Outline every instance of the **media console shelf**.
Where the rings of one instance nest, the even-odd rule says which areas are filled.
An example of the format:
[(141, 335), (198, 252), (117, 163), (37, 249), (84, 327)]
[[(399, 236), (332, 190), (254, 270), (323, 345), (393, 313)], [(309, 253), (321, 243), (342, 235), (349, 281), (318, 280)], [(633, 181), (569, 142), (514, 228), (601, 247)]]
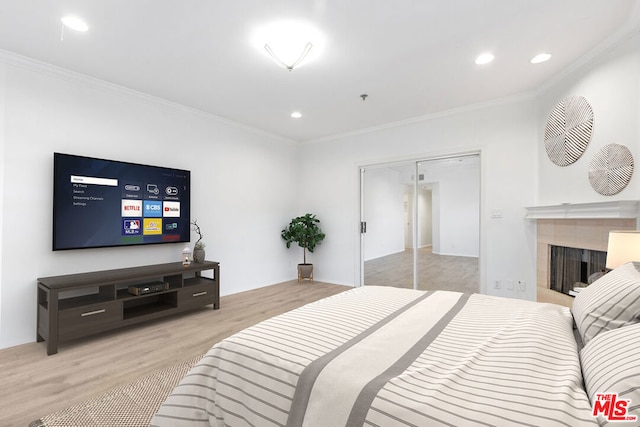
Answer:
[[(219, 262), (205, 261), (185, 266), (179, 262), (38, 278), (37, 313), (37, 342), (47, 341), (47, 355), (57, 353), (59, 343), (70, 340), (212, 304), (214, 310), (220, 307), (219, 286)], [(134, 285), (152, 286), (161, 286), (164, 290), (138, 295), (134, 295), (129, 292), (129, 287)], [(211, 274), (202, 275), (202, 272), (211, 270)]]

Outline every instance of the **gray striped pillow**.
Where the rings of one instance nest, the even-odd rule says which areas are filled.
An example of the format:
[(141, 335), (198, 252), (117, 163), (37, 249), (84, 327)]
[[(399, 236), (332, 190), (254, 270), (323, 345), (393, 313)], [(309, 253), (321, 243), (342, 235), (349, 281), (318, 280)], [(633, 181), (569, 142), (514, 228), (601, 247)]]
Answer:
[[(591, 341), (580, 353), (583, 375), (587, 393), (593, 405), (598, 398), (597, 394), (617, 393), (617, 400), (631, 400), (626, 407), (628, 416), (636, 416), (640, 421), (640, 324), (637, 324), (600, 334)], [(604, 420), (601, 412), (599, 421), (603, 424)], [(626, 422), (625, 425), (639, 425)]]
[(640, 263), (631, 262), (621, 266), (606, 274), (578, 294), (573, 303), (571, 310), (578, 330), (585, 345), (600, 332), (616, 329), (622, 326), (640, 322)]

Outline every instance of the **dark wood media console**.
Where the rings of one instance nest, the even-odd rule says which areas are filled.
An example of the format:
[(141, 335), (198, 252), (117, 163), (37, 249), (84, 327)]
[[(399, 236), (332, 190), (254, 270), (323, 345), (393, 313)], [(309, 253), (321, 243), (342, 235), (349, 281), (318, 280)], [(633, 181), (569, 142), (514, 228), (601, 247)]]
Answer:
[[(47, 355), (58, 353), (58, 343), (78, 338), (212, 304), (214, 310), (220, 307), (220, 299), (219, 262), (206, 261), (185, 266), (180, 262), (38, 278), (37, 315), (37, 342), (47, 341)], [(169, 289), (146, 294), (136, 295), (129, 293), (129, 285), (160, 285)], [(203, 276), (202, 271), (212, 271), (212, 278)]]

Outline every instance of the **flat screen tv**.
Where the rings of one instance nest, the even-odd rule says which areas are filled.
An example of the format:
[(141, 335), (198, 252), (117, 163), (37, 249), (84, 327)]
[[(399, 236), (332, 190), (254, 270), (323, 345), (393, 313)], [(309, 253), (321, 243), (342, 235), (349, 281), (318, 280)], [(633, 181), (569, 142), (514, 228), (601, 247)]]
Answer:
[(53, 225), (53, 251), (57, 250), (186, 242), (190, 241), (190, 171), (177, 169), (64, 154), (54, 152)]

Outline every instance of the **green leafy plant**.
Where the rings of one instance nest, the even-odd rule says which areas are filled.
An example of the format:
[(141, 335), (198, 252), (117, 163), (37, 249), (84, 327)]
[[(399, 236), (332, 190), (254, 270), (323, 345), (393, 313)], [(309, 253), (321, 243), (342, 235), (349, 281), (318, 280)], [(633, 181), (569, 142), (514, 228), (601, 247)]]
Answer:
[(290, 248), (292, 243), (297, 243), (299, 247), (303, 248), (303, 256), (304, 264), (306, 264), (306, 251), (313, 252), (316, 246), (320, 244), (325, 237), (319, 226), (320, 220), (314, 215), (308, 213), (303, 216), (293, 218), (288, 226), (281, 231), (281, 236), (286, 242), (287, 248)]

